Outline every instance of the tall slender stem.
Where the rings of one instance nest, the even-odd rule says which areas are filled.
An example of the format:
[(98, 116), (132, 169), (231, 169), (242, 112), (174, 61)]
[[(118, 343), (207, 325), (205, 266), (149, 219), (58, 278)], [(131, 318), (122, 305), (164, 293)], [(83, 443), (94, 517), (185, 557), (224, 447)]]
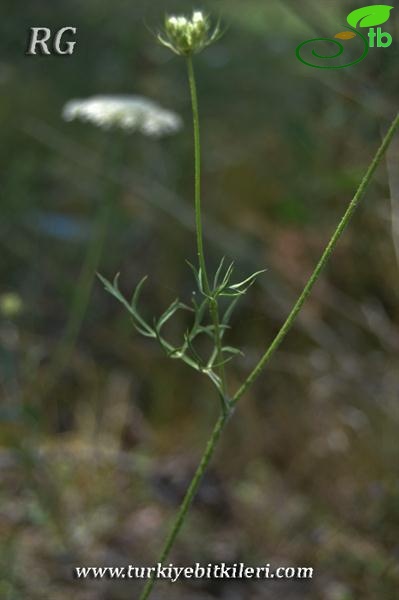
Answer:
[(227, 388), (225, 370), (223, 363), (222, 340), (220, 325), (219, 310), (217, 299), (211, 297), (211, 291), (207, 271), (203, 245), (202, 217), (201, 204), (201, 150), (200, 127), (197, 89), (192, 56), (190, 53), (187, 58), (188, 75), (192, 105), (194, 136), (195, 172), (195, 215), (198, 258), (204, 290), (209, 298), (209, 307), (214, 329), (214, 337), (217, 355), (218, 371), (221, 382), (221, 404), (223, 413), (227, 411), (226, 398)]
[[(357, 190), (344, 215), (334, 232), (321, 257), (293, 308), (282, 327), (256, 366), (232, 398), (230, 407), (236, 405), (258, 376), (279, 346), (293, 325), (300, 311), (325, 267), (337, 243), (347, 227), (357, 207), (368, 187), (375, 172), (387, 150), (399, 125), (399, 112), (392, 123)], [(222, 414), (217, 421), (209, 439), (199, 465), (195, 473), (180, 507), (171, 530), (161, 553), (160, 562), (166, 561), (182, 527), (190, 507), (206, 470), (214, 454), (223, 431), (227, 423), (231, 408), (227, 414)], [(156, 580), (150, 579), (144, 589), (139, 600), (148, 600)]]
[[(162, 564), (166, 561), (184, 522), (191, 505), (196, 494), (208, 465), (214, 452), (215, 448), (227, 422), (228, 414), (222, 414), (219, 418), (207, 443), (204, 453), (183, 500), (180, 507), (171, 529), (167, 537), (164, 545), (159, 557), (158, 562)], [(153, 576), (146, 584), (138, 600), (148, 600), (156, 581)]]
[(253, 370), (235, 394), (232, 400), (233, 405), (237, 403), (260, 374), (282, 342), (292, 327), (297, 317), (330, 258), (340, 238), (346, 229), (352, 218), (376, 170), (384, 156), (399, 125), (399, 112), (390, 127), (366, 172), (352, 200), (333, 234), (313, 272), (310, 276), (303, 290), (283, 325)]
[(194, 138), (195, 166), (195, 216), (198, 260), (205, 291), (209, 296), (210, 289), (206, 266), (203, 244), (202, 217), (201, 206), (201, 147), (198, 100), (197, 90), (192, 57), (190, 54), (187, 58), (188, 75), (191, 97), (193, 118)]

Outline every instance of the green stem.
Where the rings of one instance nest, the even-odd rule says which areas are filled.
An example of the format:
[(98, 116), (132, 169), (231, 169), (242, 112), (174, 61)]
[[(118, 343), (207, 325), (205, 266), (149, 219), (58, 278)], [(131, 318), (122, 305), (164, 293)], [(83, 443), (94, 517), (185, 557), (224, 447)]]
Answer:
[(209, 303), (209, 308), (214, 328), (214, 337), (217, 355), (218, 370), (221, 382), (221, 401), (222, 411), (226, 413), (226, 396), (227, 390), (225, 370), (223, 363), (222, 340), (220, 327), (219, 308), (216, 298), (211, 298), (211, 291), (207, 271), (203, 243), (202, 213), (201, 208), (201, 150), (200, 127), (197, 88), (192, 57), (190, 54), (187, 58), (188, 75), (191, 98), (193, 118), (194, 138), (195, 170), (195, 216), (198, 260), (201, 273), (201, 277), (206, 295), (210, 298)]
[(280, 345), (292, 327), (298, 315), (325, 267), (339, 240), (349, 224), (361, 200), (365, 193), (376, 170), (384, 156), (399, 125), (399, 113), (392, 123), (379, 148), (367, 170), (354, 196), (331, 238), (314, 270), (308, 280), (303, 290), (283, 325), (253, 370), (235, 394), (232, 400), (232, 404), (235, 405), (257, 378)]
[(201, 149), (200, 132), (199, 117), (198, 100), (196, 82), (194, 72), (192, 56), (190, 54), (187, 58), (188, 75), (191, 97), (193, 118), (194, 136), (195, 164), (195, 216), (198, 260), (205, 292), (208, 296), (210, 293), (210, 289), (206, 266), (203, 244), (201, 201)]
[[(291, 328), (317, 280), (324, 269), (338, 241), (348, 225), (373, 176), (393, 138), (395, 133), (399, 126), (399, 113), (392, 123), (356, 192), (348, 208), (333, 234), (320, 259), (288, 317), (280, 330), (256, 366), (235, 394), (229, 406), (228, 412), (220, 416), (215, 425), (207, 444), (199, 465), (190, 484), (176, 517), (170, 533), (162, 550), (159, 562), (164, 563), (167, 559), (172, 548), (183, 525), (190, 507), (206, 470), (213, 456), (224, 428), (235, 405), (253, 383), (279, 346)], [(151, 578), (146, 585), (139, 600), (147, 600), (155, 584), (155, 580)]]
[[(188, 512), (212, 457), (215, 448), (224, 429), (228, 419), (228, 414), (226, 413), (220, 416), (207, 443), (203, 456), (186, 493), (160, 555), (158, 562), (162, 564), (166, 561), (186, 518)], [(149, 597), (155, 585), (156, 581), (153, 576), (146, 584), (138, 600), (147, 600)]]
[(212, 299), (210, 302), (210, 312), (214, 328), (214, 339), (215, 343), (218, 368), (218, 372), (221, 380), (221, 403), (222, 411), (226, 412), (228, 403), (227, 394), (228, 394), (225, 370), (223, 362), (222, 339), (220, 324), (219, 307), (216, 299)]

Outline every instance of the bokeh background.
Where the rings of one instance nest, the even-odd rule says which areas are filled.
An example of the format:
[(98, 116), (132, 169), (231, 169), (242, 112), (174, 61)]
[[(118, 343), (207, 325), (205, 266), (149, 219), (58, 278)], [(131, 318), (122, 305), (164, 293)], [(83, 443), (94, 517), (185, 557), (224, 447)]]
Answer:
[[(121, 271), (121, 288), (128, 294), (143, 275), (150, 275), (142, 300), (145, 314), (160, 314), (176, 295), (188, 301), (194, 285), (185, 259), (195, 260), (192, 206), (193, 171), (191, 117), (184, 62), (156, 44), (150, 32), (161, 23), (164, 13), (192, 9), (185, 1), (46, 1), (24, 4), (3, 0), (0, 65), (1, 189), (0, 252), (0, 345), (1, 599), (16, 600), (120, 600), (136, 598), (140, 585), (130, 582), (72, 580), (73, 565), (152, 565), (220, 408), (211, 385), (179, 363), (167, 359), (156, 344), (137, 336), (122, 308), (92, 278), (86, 254), (99, 234), (96, 217), (107, 195), (113, 198), (98, 269), (108, 278)], [(154, 598), (286, 600), (388, 600), (397, 598), (399, 581), (398, 370), (399, 140), (395, 141), (364, 202), (297, 323), (272, 362), (236, 410), (173, 554), (175, 564), (218, 561), (314, 566), (315, 576), (311, 582), (200, 582), (157, 587)], [(394, 10), (386, 28), (395, 38), (391, 48), (370, 51), (368, 58), (353, 68), (327, 71), (305, 67), (295, 57), (295, 47), (306, 38), (332, 35), (344, 29), (347, 13), (363, 3), (280, 0), (220, 0), (194, 5), (221, 17), (227, 29), (222, 41), (196, 58), (203, 136), (205, 231), (209, 264), (214, 268), (223, 255), (236, 262), (237, 277), (265, 267), (266, 271), (236, 310), (229, 339), (246, 353), (229, 366), (230, 387), (238, 386), (278, 330), (360, 180), (398, 106), (399, 19)], [(178, 135), (157, 141), (135, 135), (118, 138), (118, 158), (111, 165), (103, 161), (107, 134), (89, 125), (62, 122), (61, 111), (66, 100), (98, 94), (142, 94), (181, 114), (185, 127)], [(25, 53), (29, 26), (78, 27), (77, 45), (73, 57), (26, 57)], [(347, 41), (349, 55), (356, 56), (356, 41)], [(82, 324), (78, 315), (88, 296)]]

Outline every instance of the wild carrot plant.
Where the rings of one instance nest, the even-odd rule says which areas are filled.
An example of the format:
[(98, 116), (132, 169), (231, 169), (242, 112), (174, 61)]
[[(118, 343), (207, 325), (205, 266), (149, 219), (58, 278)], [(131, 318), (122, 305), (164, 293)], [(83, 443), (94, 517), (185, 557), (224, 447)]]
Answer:
[[(201, 174), (201, 145), (198, 100), (193, 57), (220, 37), (219, 24), (212, 29), (210, 19), (198, 10), (189, 18), (182, 16), (166, 17), (164, 29), (158, 36), (159, 42), (185, 60), (192, 106), (194, 141), (194, 210), (196, 229), (197, 265), (189, 264), (194, 276), (196, 290), (188, 304), (176, 299), (162, 315), (150, 321), (143, 316), (139, 306), (140, 296), (146, 277), (139, 282), (130, 301), (121, 293), (118, 283), (118, 274), (112, 282), (100, 276), (106, 290), (114, 296), (126, 309), (130, 315), (135, 329), (142, 335), (157, 341), (170, 359), (183, 361), (186, 365), (210, 379), (220, 400), (220, 415), (208, 440), (201, 460), (185, 495), (160, 554), (158, 562), (165, 563), (187, 516), (190, 507), (227, 423), (237, 404), (260, 374), (287, 335), (316, 283), (366, 191), (399, 125), (399, 114), (394, 119), (341, 220), (335, 229), (318, 262), (283, 325), (262, 356), (236, 392), (229, 393), (227, 365), (241, 350), (226, 343), (231, 315), (238, 301), (263, 271), (259, 271), (238, 282), (234, 280), (234, 265), (222, 259), (214, 275), (208, 271), (203, 240), (202, 221)], [(168, 321), (176, 316), (181, 310), (191, 314), (192, 320), (179, 345), (173, 344), (165, 335), (164, 328)], [(198, 339), (203, 336), (210, 338), (213, 345), (208, 355), (204, 356), (198, 349)], [(140, 600), (146, 600), (150, 596), (156, 580), (150, 579), (140, 595)]]

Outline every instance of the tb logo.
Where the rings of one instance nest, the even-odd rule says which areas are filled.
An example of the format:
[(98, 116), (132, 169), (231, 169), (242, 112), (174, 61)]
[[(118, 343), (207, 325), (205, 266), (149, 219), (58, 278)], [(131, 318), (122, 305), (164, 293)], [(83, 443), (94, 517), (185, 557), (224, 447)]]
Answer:
[[(28, 55), (49, 55), (53, 54), (60, 55), (72, 55), (76, 42), (69, 39), (75, 35), (77, 31), (76, 27), (67, 26), (60, 29), (52, 36), (51, 30), (46, 27), (31, 27), (29, 31), (28, 46), (26, 53)], [(64, 35), (68, 35), (69, 40), (63, 40)]]
[[(347, 17), (348, 26), (346, 26), (347, 31), (343, 31), (335, 35), (334, 39), (321, 37), (303, 42), (296, 48), (296, 56), (302, 63), (308, 66), (320, 69), (340, 69), (354, 65), (362, 61), (367, 55), (370, 48), (388, 48), (392, 43), (393, 39), (391, 34), (382, 30), (380, 26), (389, 20), (391, 11), (394, 7), (393, 6), (377, 4), (360, 8), (351, 12)], [(360, 50), (363, 45), (363, 51), (360, 57), (341, 64), (328, 64), (331, 59), (336, 59), (344, 53), (344, 46), (342, 42), (336, 40), (343, 40), (346, 42), (352, 39), (357, 39), (360, 44)], [(302, 52), (306, 46), (309, 50), (320, 42), (329, 42), (331, 47), (336, 52), (332, 54), (319, 53), (315, 47), (312, 50), (310, 55), (308, 51), (308, 57)], [(360, 30), (367, 27), (370, 31), (366, 34)], [(315, 58), (319, 60), (315, 62)]]

